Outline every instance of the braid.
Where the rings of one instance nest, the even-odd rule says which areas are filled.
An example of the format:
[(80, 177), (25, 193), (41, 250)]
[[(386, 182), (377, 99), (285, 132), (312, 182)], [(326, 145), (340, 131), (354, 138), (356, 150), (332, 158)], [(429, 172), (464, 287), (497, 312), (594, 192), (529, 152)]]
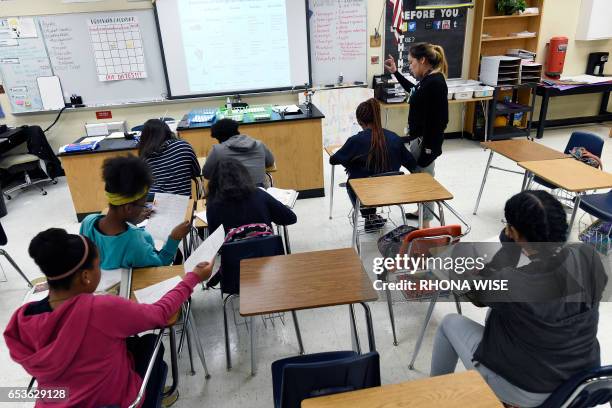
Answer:
[(366, 163), (368, 170), (373, 168), (376, 173), (382, 173), (388, 170), (388, 158), (386, 140), (381, 122), (380, 113), (380, 107), (378, 101), (371, 97), (370, 99), (360, 104), (357, 109), (356, 116), (359, 121), (372, 127), (371, 139), (371, 143)]
[(513, 226), (530, 242), (565, 242), (567, 238), (567, 232), (568, 226), (565, 212), (560, 202), (547, 192), (539, 190), (533, 191), (524, 191), (514, 196), (506, 202), (505, 211), (505, 215), (509, 224)]

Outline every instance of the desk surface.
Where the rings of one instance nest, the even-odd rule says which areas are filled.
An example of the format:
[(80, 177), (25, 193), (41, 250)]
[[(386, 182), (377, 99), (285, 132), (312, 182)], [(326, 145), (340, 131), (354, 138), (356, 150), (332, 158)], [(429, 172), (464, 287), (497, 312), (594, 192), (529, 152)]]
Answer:
[(492, 141), (482, 142), (481, 146), (516, 162), (543, 160), (548, 160), (561, 159), (569, 157), (568, 155), (535, 142), (523, 139), (517, 139), (515, 140)]
[(612, 188), (612, 174), (597, 169), (572, 158), (564, 159), (520, 162), (517, 164), (539, 177), (551, 183), (568, 191), (575, 192), (579, 192), (598, 189)]
[(388, 385), (304, 400), (301, 408), (398, 408), (402, 407), (419, 408), (450, 408), (460, 407), (483, 408), (503, 408), (502, 404), (476, 370), (453, 374)]
[[(305, 114), (306, 110), (304, 105), (298, 105), (303, 113), (299, 114), (285, 114), (284, 118), (281, 117), (279, 113), (272, 112), (271, 118), (267, 120), (247, 121), (239, 122), (240, 127), (258, 124), (273, 123), (315, 119), (322, 119), (326, 117), (316, 106), (312, 105), (311, 107), (310, 114)], [(188, 114), (186, 114), (178, 124), (177, 131), (184, 131), (195, 130), (212, 127), (215, 121), (195, 124), (191, 126), (188, 121)]]
[(591, 93), (608, 92), (612, 91), (612, 76), (609, 80), (611, 81), (593, 84), (582, 84), (568, 85), (560, 89), (555, 86), (540, 84), (536, 87), (536, 94), (543, 96), (543, 95), (554, 96), (570, 95)]
[[(174, 277), (175, 276), (184, 277), (184, 269), (183, 265), (173, 265), (175, 266), (156, 267), (133, 269), (132, 274), (130, 297), (131, 300), (136, 301), (134, 291), (145, 288)], [(174, 325), (178, 319), (178, 312), (170, 318), (168, 322), (169, 326)]]
[[(474, 98), (464, 99), (454, 99), (448, 100), (448, 104), (465, 103), (484, 101), (488, 101), (493, 99), (492, 95), (491, 97)], [(409, 107), (409, 103), (405, 102), (399, 103), (387, 103), (379, 101), (381, 108), (386, 109), (401, 108), (405, 108)]]
[(378, 300), (378, 294), (374, 289), (371, 281), (365, 272), (358, 254), (351, 248), (310, 252), (279, 256), (241, 260), (240, 271), (240, 315), (247, 316), (356, 303)]
[(350, 185), (359, 199), (362, 207), (381, 206), (418, 203), (430, 201), (441, 201), (453, 199), (453, 195), (449, 192), (429, 174), (425, 173), (415, 173), (415, 174), (392, 176), (376, 177), (353, 179), (349, 180)]

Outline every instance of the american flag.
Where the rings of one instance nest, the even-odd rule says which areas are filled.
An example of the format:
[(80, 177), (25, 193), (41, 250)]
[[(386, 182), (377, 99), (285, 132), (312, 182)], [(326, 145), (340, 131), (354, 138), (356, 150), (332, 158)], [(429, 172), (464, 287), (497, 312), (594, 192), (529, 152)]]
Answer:
[(403, 33), (402, 29), (403, 21), (403, 0), (389, 0), (389, 1), (393, 7), (392, 28), (395, 30), (393, 31), (395, 36), (396, 42), (398, 45), (400, 42), (400, 37)]

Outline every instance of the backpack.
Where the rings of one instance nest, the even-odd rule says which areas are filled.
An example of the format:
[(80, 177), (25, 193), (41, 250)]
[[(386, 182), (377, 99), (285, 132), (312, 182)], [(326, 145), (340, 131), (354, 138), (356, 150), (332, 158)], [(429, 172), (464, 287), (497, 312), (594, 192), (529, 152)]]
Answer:
[[(224, 244), (264, 236), (273, 235), (274, 233), (271, 227), (264, 223), (254, 223), (252, 224), (247, 224), (231, 229), (227, 234), (224, 240)], [(222, 264), (216, 274), (211, 277), (206, 284), (206, 288), (210, 288), (216, 286), (221, 281), (222, 273)]]
[(594, 154), (590, 152), (584, 147), (574, 147), (569, 152), (574, 158), (586, 164), (599, 169), (602, 169), (602, 164), (601, 159)]
[(409, 234), (417, 229), (416, 227), (406, 225), (402, 225), (380, 237), (377, 242), (377, 244), (379, 251), (383, 257), (389, 258), (393, 257), (398, 254), (402, 244), (403, 239)]

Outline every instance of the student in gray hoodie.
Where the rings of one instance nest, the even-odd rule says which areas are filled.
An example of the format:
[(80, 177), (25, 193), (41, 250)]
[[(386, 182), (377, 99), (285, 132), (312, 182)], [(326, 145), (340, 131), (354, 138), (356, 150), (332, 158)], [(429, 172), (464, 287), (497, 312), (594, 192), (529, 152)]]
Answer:
[(270, 166), (274, 165), (275, 160), (273, 155), (267, 147), (260, 141), (240, 133), (238, 128), (239, 126), (236, 121), (229, 119), (221, 119), (214, 124), (211, 129), (211, 136), (218, 140), (219, 144), (213, 145), (203, 168), (203, 175), (206, 179), (210, 179), (214, 169), (219, 162), (226, 158), (233, 158), (237, 160), (246, 167), (255, 185), (263, 186), (265, 179), (265, 169)]

